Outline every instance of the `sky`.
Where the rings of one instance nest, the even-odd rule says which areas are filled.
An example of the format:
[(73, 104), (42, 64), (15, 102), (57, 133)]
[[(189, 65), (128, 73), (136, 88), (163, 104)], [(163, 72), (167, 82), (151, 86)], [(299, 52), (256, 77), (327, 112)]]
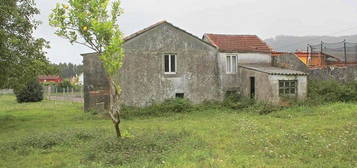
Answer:
[[(119, 24), (125, 35), (129, 35), (160, 21), (165, 20), (199, 37), (206, 33), (237, 34), (253, 34), (257, 35), (263, 39), (272, 38), (278, 35), (293, 35), (297, 36), (314, 35), (324, 35), (337, 36), (357, 34), (357, 0), (219, 0), (221, 1), (213, 0), (121, 0), (124, 13), (119, 20)], [(35, 0), (41, 13), (35, 18), (43, 22), (34, 33), (35, 37), (40, 37), (50, 41), (51, 48), (46, 50), (47, 56), (52, 63), (58, 63), (62, 62), (80, 64), (82, 63), (81, 53), (87, 53), (92, 51), (80, 45), (71, 45), (68, 40), (57, 37), (54, 33), (55, 29), (49, 26), (48, 21), (48, 17), (57, 2), (66, 2), (66, 0)]]

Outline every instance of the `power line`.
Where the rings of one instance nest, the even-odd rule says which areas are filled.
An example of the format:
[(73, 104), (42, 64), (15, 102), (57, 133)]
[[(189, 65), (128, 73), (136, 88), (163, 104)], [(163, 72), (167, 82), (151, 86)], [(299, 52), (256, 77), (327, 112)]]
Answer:
[[(309, 41), (316, 40), (320, 39), (322, 37), (318, 37), (314, 38), (306, 40), (302, 40), (298, 42), (287, 44), (289, 45), (285, 45), (280, 47), (275, 48), (278, 49), (288, 47), (298, 44), (300, 44), (304, 42), (304, 43)], [(356, 26), (350, 27), (350, 28), (335, 32), (331, 33), (327, 33), (331, 35), (340, 33), (344, 32), (357, 28), (357, 24)]]

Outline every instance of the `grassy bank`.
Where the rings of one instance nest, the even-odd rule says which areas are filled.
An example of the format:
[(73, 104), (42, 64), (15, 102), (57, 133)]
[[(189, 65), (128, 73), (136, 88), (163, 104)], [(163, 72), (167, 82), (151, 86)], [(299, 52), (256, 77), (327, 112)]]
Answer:
[(26, 167), (30, 168), (47, 167), (205, 167), (357, 167), (357, 103), (333, 103), (314, 107), (308, 106), (298, 106), (277, 111), (264, 115), (254, 112), (254, 109), (236, 110), (221, 108), (202, 108), (192, 111), (161, 116), (149, 117), (131, 117), (123, 121), (121, 125), (124, 133), (124, 138), (120, 140), (115, 139), (113, 129), (110, 121), (104, 118), (83, 113), (81, 104), (75, 103), (46, 101), (39, 103), (17, 104), (14, 96), (4, 95), (0, 97), (0, 167)]

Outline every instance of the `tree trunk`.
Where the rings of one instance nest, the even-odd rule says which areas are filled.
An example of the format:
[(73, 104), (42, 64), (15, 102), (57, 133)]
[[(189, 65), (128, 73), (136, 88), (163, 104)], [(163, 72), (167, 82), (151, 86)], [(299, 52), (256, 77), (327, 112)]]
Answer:
[(121, 133), (119, 125), (120, 123), (120, 102), (119, 104), (120, 92), (121, 92), (119, 84), (115, 84), (117, 83), (111, 78), (107, 78), (109, 79), (110, 92), (109, 99), (110, 97), (109, 103), (110, 101), (109, 108), (110, 106), (109, 113), (111, 118), (116, 132), (117, 137), (119, 138), (121, 137)]
[(116, 132), (117, 137), (120, 138), (121, 136), (121, 132), (119, 126), (120, 123), (115, 123), (113, 122)]

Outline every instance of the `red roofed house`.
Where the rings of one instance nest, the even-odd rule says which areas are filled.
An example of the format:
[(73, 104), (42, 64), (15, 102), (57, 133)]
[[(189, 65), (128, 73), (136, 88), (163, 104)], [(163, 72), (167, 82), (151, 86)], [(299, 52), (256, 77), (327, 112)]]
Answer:
[(52, 75), (46, 75), (48, 76), (43, 75), (41, 76), (39, 76), (38, 79), (40, 83), (50, 82), (59, 83), (63, 81), (63, 79), (61, 77)]

